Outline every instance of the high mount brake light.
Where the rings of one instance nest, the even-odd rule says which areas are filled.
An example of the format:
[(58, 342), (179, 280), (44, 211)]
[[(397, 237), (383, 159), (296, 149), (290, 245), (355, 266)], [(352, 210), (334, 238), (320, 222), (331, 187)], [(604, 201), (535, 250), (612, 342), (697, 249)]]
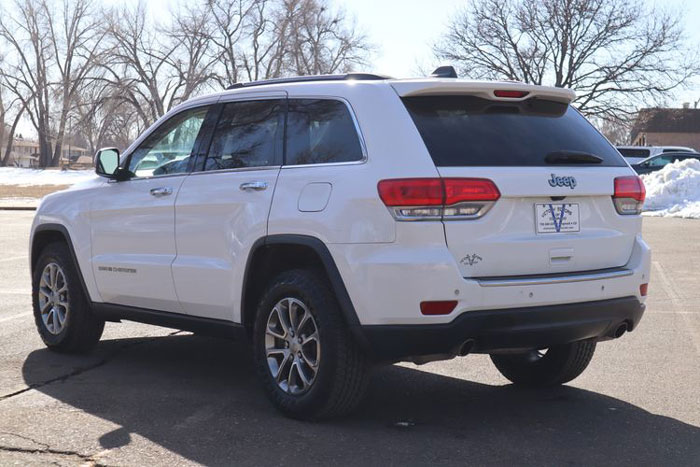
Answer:
[(502, 98), (522, 98), (528, 95), (530, 93), (526, 91), (508, 90), (494, 90), (494, 96)]
[(622, 215), (637, 215), (641, 213), (646, 194), (644, 185), (640, 177), (636, 176), (625, 176), (623, 177), (618, 177), (614, 179), (614, 187), (613, 202), (618, 213)]
[(391, 209), (394, 216), (397, 220), (436, 220), (473, 219), (483, 216), (500, 197), (500, 192), (492, 180), (476, 178), (412, 178), (383, 180), (378, 183), (379, 195), (385, 205)]

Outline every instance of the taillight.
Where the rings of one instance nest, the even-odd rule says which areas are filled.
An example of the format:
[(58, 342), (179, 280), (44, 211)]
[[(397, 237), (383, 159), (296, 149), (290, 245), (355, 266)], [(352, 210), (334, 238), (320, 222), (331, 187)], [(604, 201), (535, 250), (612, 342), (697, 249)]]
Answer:
[(383, 180), (378, 183), (378, 189), (379, 195), (385, 205), (391, 209), (394, 216), (397, 220), (440, 220), (471, 219), (483, 216), (500, 196), (499, 190), (491, 180), (475, 178), (415, 178), (413, 179), (395, 179)]
[(646, 193), (644, 185), (640, 177), (636, 176), (626, 176), (622, 177), (618, 177), (614, 179), (614, 189), (613, 202), (618, 213), (624, 215), (633, 215), (641, 213), (645, 198)]
[(508, 90), (494, 90), (494, 96), (502, 98), (522, 98), (528, 95), (530, 93), (526, 91)]

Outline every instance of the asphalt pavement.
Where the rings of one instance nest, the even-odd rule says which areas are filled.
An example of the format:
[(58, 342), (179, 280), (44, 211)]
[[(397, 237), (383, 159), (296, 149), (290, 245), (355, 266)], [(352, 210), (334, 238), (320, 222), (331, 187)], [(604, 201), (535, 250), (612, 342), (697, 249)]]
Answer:
[(513, 387), (495, 370), (487, 356), (477, 355), (419, 366), (404, 363), (375, 370), (367, 399), (358, 412), (347, 418), (323, 423), (303, 423), (282, 418), (267, 402), (256, 381), (247, 345), (133, 323), (108, 324), (99, 348), (89, 356), (59, 355), (44, 348), (36, 332), (32, 316), (27, 251), (29, 229), (33, 213), (0, 211), (0, 465), (249, 465), (456, 465), (700, 465), (700, 221), (650, 218), (644, 220), (644, 236), (653, 249), (653, 264), (647, 312), (638, 329), (616, 341), (601, 343), (587, 372), (567, 386), (544, 390), (522, 390)]

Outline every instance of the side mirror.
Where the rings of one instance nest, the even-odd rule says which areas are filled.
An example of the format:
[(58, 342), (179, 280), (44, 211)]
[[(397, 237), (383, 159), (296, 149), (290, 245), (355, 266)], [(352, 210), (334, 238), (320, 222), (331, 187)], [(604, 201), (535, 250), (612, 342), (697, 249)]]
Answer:
[(119, 167), (119, 150), (115, 148), (104, 148), (99, 150), (98, 150), (95, 156), (95, 171), (97, 175), (118, 181), (128, 180), (128, 172)]

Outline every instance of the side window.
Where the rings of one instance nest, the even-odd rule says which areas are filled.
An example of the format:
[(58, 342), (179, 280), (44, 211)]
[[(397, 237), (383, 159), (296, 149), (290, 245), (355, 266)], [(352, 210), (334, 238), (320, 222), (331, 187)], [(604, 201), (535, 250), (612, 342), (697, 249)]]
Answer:
[(290, 99), (287, 124), (287, 148), (285, 165), (291, 165), (331, 163), (357, 161), (363, 158), (362, 150), (356, 129), (348, 108), (345, 103), (336, 100), (312, 99)]
[(284, 121), (284, 100), (261, 100), (257, 101), (231, 102), (225, 105), (220, 118), (216, 126), (213, 137), (204, 166), (205, 171), (253, 167), (261, 167), (281, 164)]
[(132, 154), (129, 160), (128, 169), (138, 177), (145, 177), (183, 173), (187, 172), (190, 159), (201, 127), (209, 107), (200, 107), (177, 114), (159, 126)]
[(659, 156), (649, 160), (649, 166), (654, 167), (662, 167), (666, 165), (672, 161), (672, 156)]

